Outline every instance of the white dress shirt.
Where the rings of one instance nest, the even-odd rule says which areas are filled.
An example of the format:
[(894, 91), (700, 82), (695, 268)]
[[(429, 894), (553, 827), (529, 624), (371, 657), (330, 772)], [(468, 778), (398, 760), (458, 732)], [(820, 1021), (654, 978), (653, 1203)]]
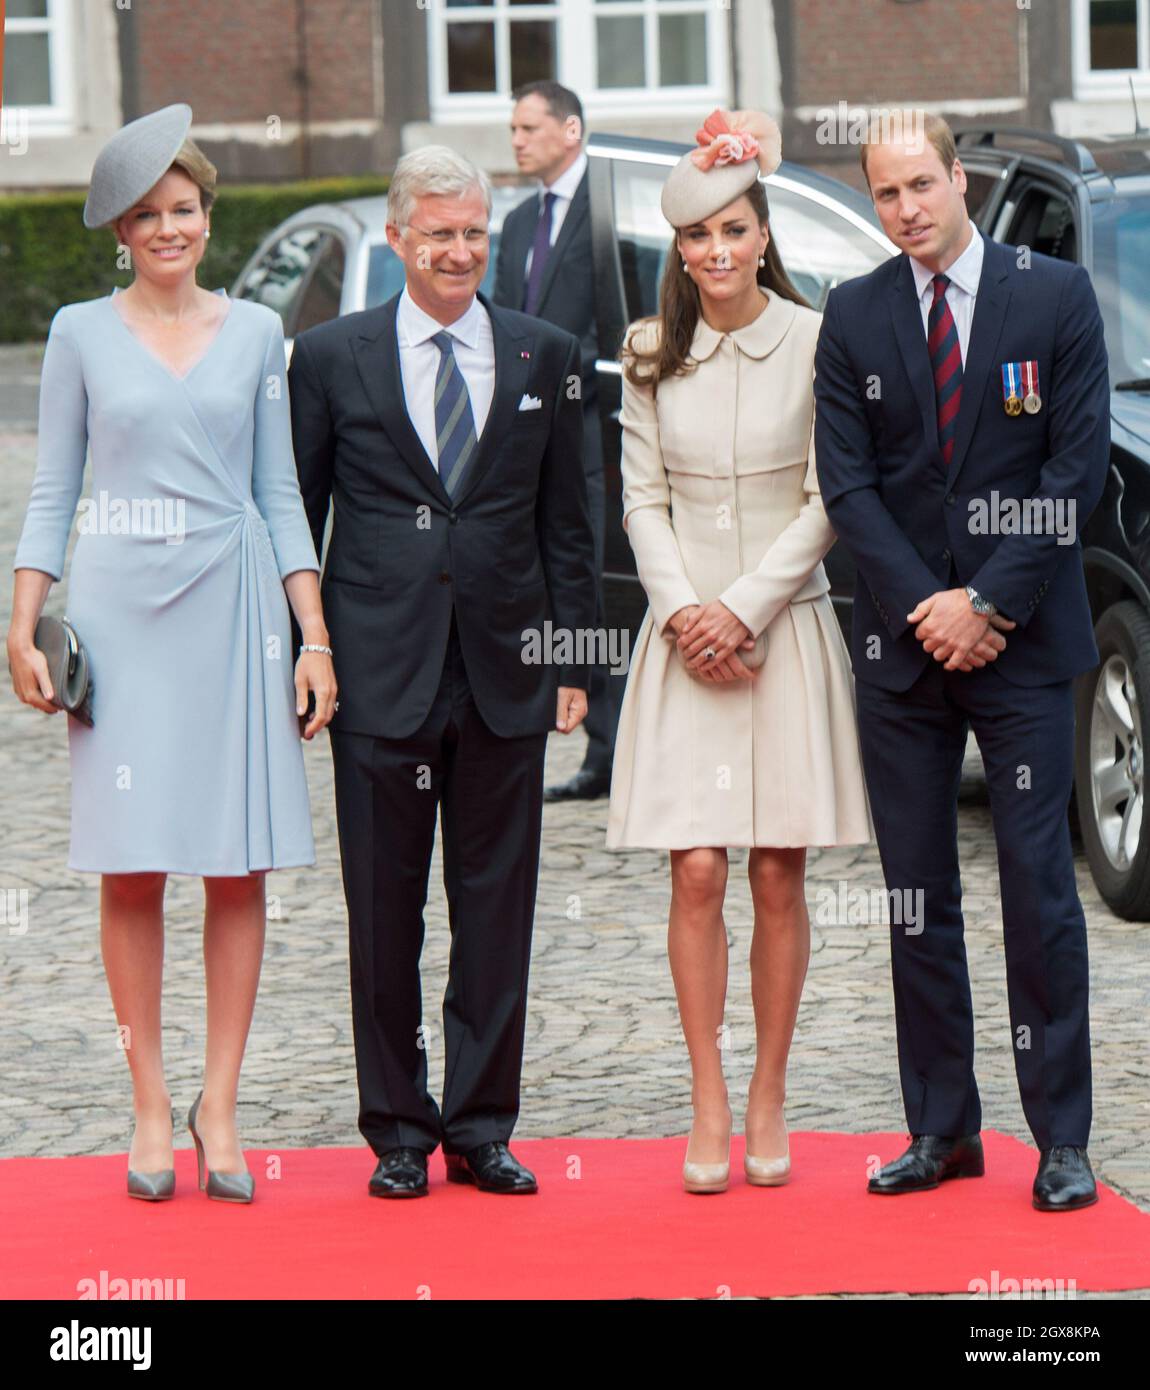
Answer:
[[(581, 150), (574, 163), (550, 185), (540, 184), (536, 200), (538, 217), (542, 212), (544, 195), (549, 192), (557, 195), (552, 207), (552, 218), (549, 245), (554, 246), (576, 191), (587, 167), (589, 157)], [(533, 243), (528, 249), (524, 273), (525, 282), (529, 276), (533, 259)]]
[[(977, 292), (984, 259), (984, 248), (981, 235), (973, 222), (969, 222), (971, 237), (967, 247), (944, 272), (951, 280), (944, 294), (953, 316), (959, 338), (962, 362), (965, 366)], [(910, 263), (919, 297), (924, 333), (928, 335), (929, 312), (934, 296), (932, 281), (935, 273), (911, 257)]]
[(453, 337), (453, 352), (469, 393), (477, 440), (483, 433), (494, 392), (494, 341), (489, 315), (476, 297), (466, 312), (452, 324), (445, 326), (424, 312), (413, 300), (405, 287), (401, 294), (397, 314), (397, 336), (404, 396), (408, 415), (432, 463), (438, 466), (438, 454), (434, 394), (441, 356), (439, 349), (430, 338), (441, 331), (447, 331)]

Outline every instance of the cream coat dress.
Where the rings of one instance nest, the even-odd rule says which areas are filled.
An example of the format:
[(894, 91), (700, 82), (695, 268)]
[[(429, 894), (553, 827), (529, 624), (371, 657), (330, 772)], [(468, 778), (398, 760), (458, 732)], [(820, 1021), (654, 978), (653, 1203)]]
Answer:
[[(819, 496), (813, 449), (813, 366), (821, 315), (763, 290), (768, 305), (752, 324), (726, 334), (700, 321), (691, 347), (694, 371), (662, 380), (656, 393), (623, 380), (623, 517), (649, 604), (631, 656), (615, 751), (606, 847), (794, 847), (865, 843), (872, 833), (856, 729), (853, 678), (822, 561), (835, 539)], [(754, 681), (702, 682), (686, 672), (667, 621), (682, 607), (718, 598), (765, 644), (767, 653)], [(659, 323), (645, 320), (630, 330), (641, 348), (655, 341)]]

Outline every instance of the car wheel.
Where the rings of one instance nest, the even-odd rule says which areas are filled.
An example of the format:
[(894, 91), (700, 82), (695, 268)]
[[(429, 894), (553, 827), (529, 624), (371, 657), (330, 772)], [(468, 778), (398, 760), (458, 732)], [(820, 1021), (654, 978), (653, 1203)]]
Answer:
[(1150, 620), (1137, 602), (1123, 601), (1105, 611), (1094, 629), (1101, 659), (1097, 668), (1079, 678), (1076, 691), (1075, 785), (1078, 816), (1084, 848), (1097, 888), (1110, 909), (1130, 920), (1150, 920), (1150, 826), (1144, 825), (1144, 719), (1150, 720)]

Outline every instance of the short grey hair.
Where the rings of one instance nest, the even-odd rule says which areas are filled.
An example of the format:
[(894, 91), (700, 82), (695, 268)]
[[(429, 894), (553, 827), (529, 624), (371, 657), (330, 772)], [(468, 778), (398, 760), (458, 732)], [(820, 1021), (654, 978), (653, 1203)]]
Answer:
[(388, 220), (403, 230), (409, 225), (416, 199), (426, 196), (460, 197), (477, 188), (482, 192), (489, 219), (492, 206), (491, 184), (485, 173), (463, 156), (444, 145), (429, 145), (405, 154), (398, 161), (388, 189)]

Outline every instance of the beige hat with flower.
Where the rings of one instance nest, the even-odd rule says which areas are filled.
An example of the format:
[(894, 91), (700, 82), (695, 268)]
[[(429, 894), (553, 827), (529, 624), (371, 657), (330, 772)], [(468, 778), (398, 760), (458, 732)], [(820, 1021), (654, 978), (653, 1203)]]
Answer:
[(661, 209), (670, 224), (678, 228), (701, 222), (745, 193), (760, 174), (768, 176), (776, 170), (781, 160), (781, 133), (777, 124), (768, 116), (760, 115), (766, 133), (761, 140), (745, 130), (733, 131), (720, 110), (714, 110), (695, 136), (699, 147), (685, 154), (674, 167), (662, 190)]

